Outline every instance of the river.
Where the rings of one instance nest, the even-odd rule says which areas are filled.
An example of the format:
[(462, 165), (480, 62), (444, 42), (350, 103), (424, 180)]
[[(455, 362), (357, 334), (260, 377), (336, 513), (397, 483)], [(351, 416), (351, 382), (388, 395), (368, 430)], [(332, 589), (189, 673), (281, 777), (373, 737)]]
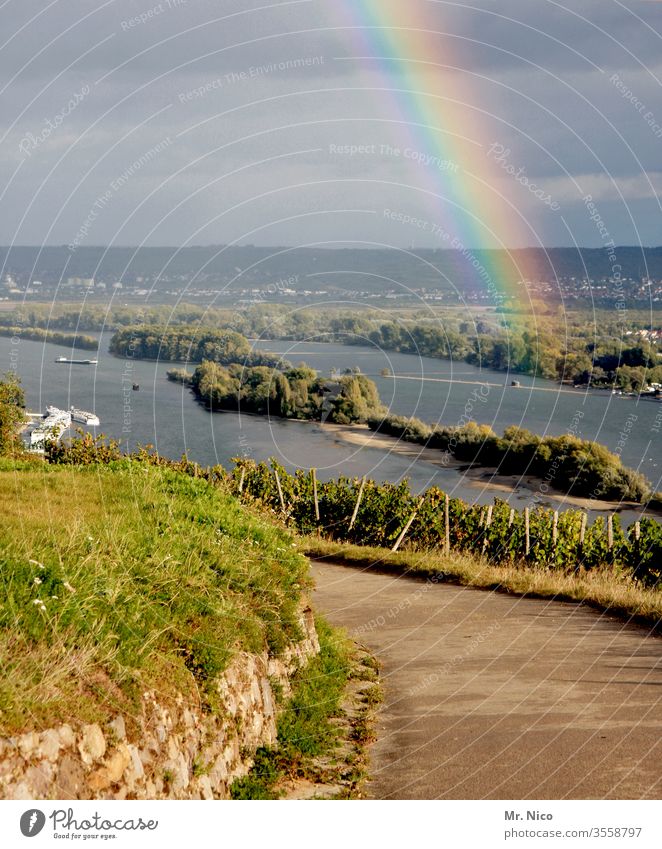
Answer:
[[(57, 364), (54, 358), (73, 353), (63, 346), (0, 337), (0, 372), (15, 368), (21, 378), (30, 410), (43, 410), (47, 403), (65, 408), (71, 405), (96, 412), (102, 422), (97, 431), (121, 440), (124, 449), (150, 443), (164, 456), (177, 458), (184, 452), (199, 463), (229, 465), (232, 457), (242, 455), (259, 460), (274, 456), (289, 469), (316, 467), (322, 480), (341, 474), (396, 481), (408, 476), (415, 491), (433, 484), (469, 501), (491, 503), (496, 491), (466, 477), (458, 468), (443, 468), (426, 460), (375, 447), (351, 445), (322, 425), (228, 413), (211, 414), (195, 402), (188, 389), (167, 380), (166, 372), (173, 364), (120, 359), (108, 354), (109, 334), (102, 334), (97, 366)], [(382, 399), (394, 414), (416, 416), (424, 421), (455, 425), (470, 417), (499, 431), (514, 423), (541, 434), (561, 434), (570, 430), (582, 438), (595, 440), (620, 453), (624, 463), (643, 472), (660, 490), (662, 403), (632, 399), (595, 391), (574, 390), (545, 380), (482, 369), (467, 364), (382, 351), (374, 348), (310, 342), (290, 343), (266, 342), (255, 346), (282, 354), (293, 363), (303, 361), (323, 372), (357, 366), (377, 383)], [(518, 508), (531, 501), (531, 491), (521, 484), (506, 497)], [(521, 381), (521, 387), (511, 387), (512, 378)], [(393, 376), (383, 377), (380, 371), (388, 368)], [(77, 351), (74, 356), (89, 357), (89, 352)], [(631, 511), (624, 511), (623, 519), (631, 519)], [(139, 391), (132, 391), (132, 383), (140, 384)]]

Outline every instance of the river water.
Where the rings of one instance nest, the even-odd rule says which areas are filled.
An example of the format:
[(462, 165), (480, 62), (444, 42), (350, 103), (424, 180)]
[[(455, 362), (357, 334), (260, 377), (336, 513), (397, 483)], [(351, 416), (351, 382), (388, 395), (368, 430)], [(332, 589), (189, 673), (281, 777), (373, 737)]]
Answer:
[[(257, 460), (275, 457), (289, 469), (316, 467), (322, 480), (341, 474), (396, 481), (408, 476), (415, 491), (434, 484), (460, 497), (480, 503), (490, 503), (496, 492), (466, 478), (462, 471), (379, 448), (347, 444), (319, 424), (286, 421), (228, 413), (211, 414), (195, 402), (188, 389), (167, 380), (166, 372), (173, 364), (120, 359), (108, 354), (109, 334), (102, 334), (97, 366), (56, 364), (56, 356), (89, 357), (89, 352), (69, 350), (61, 346), (0, 337), (0, 373), (14, 367), (21, 377), (30, 410), (43, 410), (48, 403), (63, 408), (73, 405), (96, 413), (102, 422), (97, 431), (121, 440), (124, 449), (151, 442), (162, 455), (178, 458), (184, 452), (199, 463), (231, 465), (232, 456), (250, 456)], [(257, 347), (280, 353), (294, 363), (303, 361), (323, 372), (357, 366), (377, 383), (383, 402), (397, 415), (413, 415), (425, 421), (456, 425), (468, 419), (491, 425), (498, 433), (511, 423), (541, 434), (573, 433), (584, 438), (599, 441), (621, 454), (624, 463), (643, 472), (659, 490), (662, 464), (661, 453), (662, 403), (561, 387), (550, 381), (476, 368), (467, 364), (382, 351), (376, 348), (305, 342), (291, 343), (255, 343)], [(531, 491), (521, 484), (507, 498), (516, 508), (531, 502)], [(388, 369), (393, 376), (382, 377), (381, 369)], [(512, 378), (521, 382), (521, 387), (511, 387)], [(132, 383), (139, 383), (140, 391), (132, 391)]]

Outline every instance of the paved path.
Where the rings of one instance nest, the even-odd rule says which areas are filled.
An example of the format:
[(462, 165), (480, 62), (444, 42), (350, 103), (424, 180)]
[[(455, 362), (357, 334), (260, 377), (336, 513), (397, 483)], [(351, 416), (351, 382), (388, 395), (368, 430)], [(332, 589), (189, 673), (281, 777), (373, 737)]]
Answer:
[(532, 798), (662, 798), (662, 639), (585, 607), (411, 580), (319, 561), (312, 566), (317, 585), (314, 602), (333, 624), (340, 625), (376, 653), (382, 664), (385, 701), (379, 724), (379, 738), (372, 750), (371, 795), (377, 798)]

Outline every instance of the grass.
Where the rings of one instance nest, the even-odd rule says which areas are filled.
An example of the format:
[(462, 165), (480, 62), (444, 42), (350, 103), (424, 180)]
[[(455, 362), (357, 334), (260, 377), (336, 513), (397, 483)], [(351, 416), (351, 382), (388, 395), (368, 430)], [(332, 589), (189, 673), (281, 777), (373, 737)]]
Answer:
[(643, 587), (626, 574), (615, 573), (612, 567), (587, 571), (569, 572), (542, 567), (510, 565), (496, 565), (478, 557), (452, 552), (447, 556), (439, 552), (418, 552), (405, 549), (395, 553), (387, 549), (333, 542), (313, 536), (301, 539), (301, 547), (310, 557), (330, 559), (363, 568), (373, 568), (418, 578), (459, 584), (467, 586), (572, 602), (584, 603), (618, 616), (660, 630), (662, 621), (662, 595), (660, 591)]
[(252, 769), (248, 775), (234, 782), (231, 789), (232, 799), (273, 799), (281, 797), (278, 784), (287, 778), (311, 777), (316, 759), (334, 753), (339, 741), (339, 730), (334, 720), (341, 712), (341, 703), (353, 669), (352, 644), (343, 634), (318, 618), (316, 624), (320, 645), (320, 653), (295, 675), (292, 684), (292, 693), (278, 720), (277, 746), (273, 748), (263, 747), (257, 751)]
[(307, 583), (307, 562), (297, 551), (289, 533), (246, 511), (234, 499), (203, 481), (173, 471), (125, 460), (106, 466), (77, 467), (4, 461), (0, 463), (0, 668), (0, 735), (36, 730), (76, 717), (80, 721), (105, 721), (120, 710), (130, 716), (145, 688), (156, 689), (165, 701), (179, 692), (205, 709), (216, 709), (214, 679), (223, 671), (236, 650), (280, 652), (299, 635), (296, 606)]

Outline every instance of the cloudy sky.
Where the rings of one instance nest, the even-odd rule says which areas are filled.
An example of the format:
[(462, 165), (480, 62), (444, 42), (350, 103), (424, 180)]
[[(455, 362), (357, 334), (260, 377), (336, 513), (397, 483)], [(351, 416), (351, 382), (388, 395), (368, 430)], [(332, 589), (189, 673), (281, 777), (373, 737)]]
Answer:
[(8, 0), (0, 6), (0, 60), (2, 152), (0, 243), (11, 244), (124, 245), (374, 243), (402, 246), (478, 246), (662, 244), (662, 2), (648, 0), (471, 0), (467, 3), (438, 0), (160, 0)]

